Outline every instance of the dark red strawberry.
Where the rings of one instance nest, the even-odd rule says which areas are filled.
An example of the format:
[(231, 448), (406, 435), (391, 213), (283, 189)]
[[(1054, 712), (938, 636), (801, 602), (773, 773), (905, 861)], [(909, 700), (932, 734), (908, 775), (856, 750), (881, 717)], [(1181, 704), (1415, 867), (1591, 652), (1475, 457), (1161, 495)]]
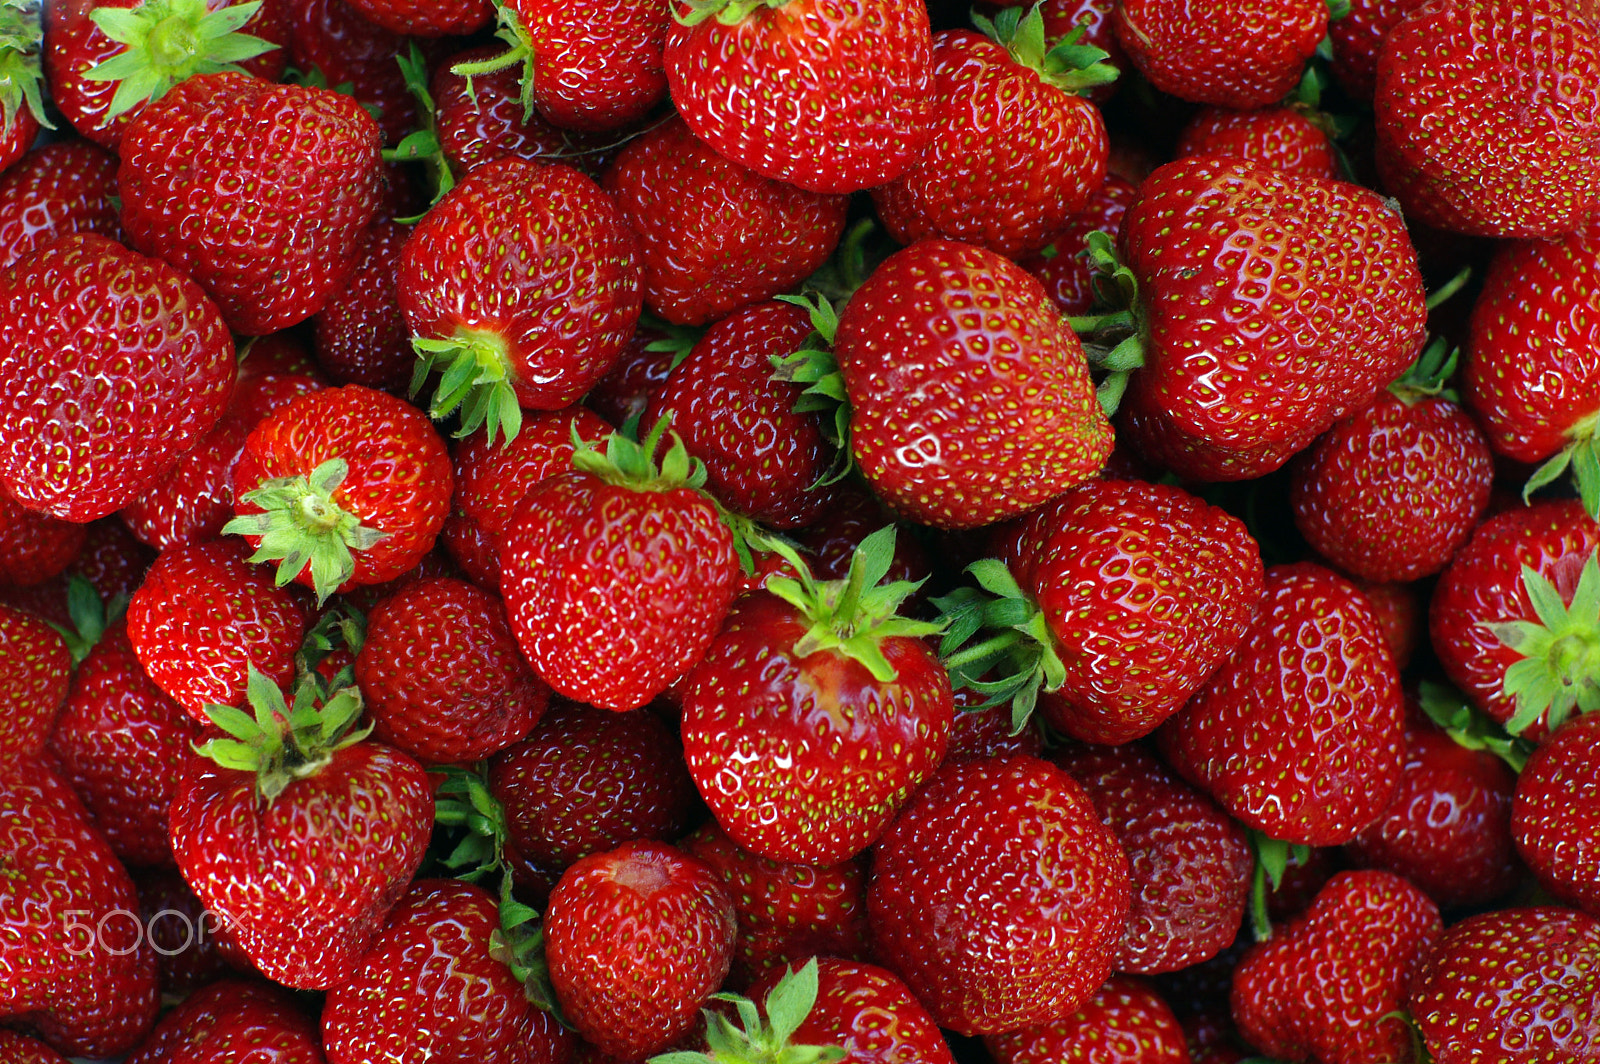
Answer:
[(0, 176), (0, 270), (8, 266), (51, 237), (78, 232), (93, 232), (117, 240), (121, 235), (119, 213), (115, 203), (117, 158), (89, 142), (68, 140), (38, 146)]
[(1341, 872), (1330, 880), (1304, 915), (1249, 951), (1235, 972), (1232, 992), (1233, 1016), (1244, 1038), (1267, 1055), (1282, 1060), (1312, 1060), (1324, 1064), (1386, 1064), (1413, 1060), (1409, 1032), (1399, 1012), (1412, 979), (1443, 929), (1435, 903), (1406, 880), (1383, 871)]
[(184, 996), (224, 976), (229, 970), (219, 945), (223, 927), (216, 915), (207, 911), (173, 864), (161, 867), (143, 869), (134, 874), (146, 936), (158, 959), (163, 995)]
[(164, 1016), (151, 1035), (124, 1064), (220, 1064), (257, 1057), (275, 1064), (325, 1064), (315, 1025), (283, 989), (262, 982), (225, 979), (200, 989)]
[(1012, 716), (1008, 707), (999, 705), (982, 708), (986, 700), (984, 695), (970, 688), (958, 688), (953, 693), (956, 712), (944, 763), (1021, 755), (1039, 757), (1043, 755), (1044, 741), (1041, 727), (1029, 726), (1014, 732), (1012, 725)]
[(348, 0), (358, 13), (368, 20), (396, 34), (428, 38), (473, 34), (489, 25), (493, 21), (494, 7), (488, 0)]
[(210, 430), (228, 402), (235, 376), (234, 347), (218, 310), (201, 289), (167, 264), (129, 251), (97, 234), (59, 236), (0, 273), (0, 301), (14, 310), (0, 318), (0, 472), (0, 487), (27, 507), (80, 523), (105, 516), (138, 496), (170, 470), (180, 454)]
[(635, 325), (641, 307), (636, 243), (616, 208), (592, 180), (572, 168), (507, 157), (475, 168), (415, 227), (402, 252), (397, 296), (425, 365), (445, 371), (430, 409), (436, 418), (462, 408), (462, 435), (484, 424), (490, 437), (517, 435), (523, 407), (539, 410), (560, 409), (582, 396), (614, 362)]
[(984, 1043), (996, 1064), (1056, 1064), (1063, 1061), (1092, 1060), (1106, 1064), (1189, 1064), (1190, 1058), (1184, 1032), (1170, 1008), (1145, 981), (1116, 973), (1071, 1015), (1058, 1021), (1003, 1034), (985, 1036)]
[(73, 660), (65, 642), (44, 620), (9, 606), (0, 605), (0, 691), (6, 692), (7, 712), (0, 715), (0, 756), (36, 756), (43, 750), (59, 711), (67, 697), (72, 675)]
[(1510, 823), (1517, 850), (1547, 892), (1559, 900), (1593, 915), (1600, 915), (1600, 852), (1593, 843), (1600, 837), (1600, 825), (1596, 824), (1600, 795), (1600, 715), (1589, 713), (1560, 726), (1533, 752), (1517, 779)]
[(1332, 144), (1327, 133), (1300, 110), (1286, 105), (1246, 111), (1211, 106), (1198, 112), (1183, 129), (1176, 147), (1176, 159), (1197, 156), (1216, 156), (1246, 159), (1269, 168), (1308, 177), (1335, 180), (1342, 177)]
[(1108, 977), (1129, 911), (1128, 861), (1112, 832), (1101, 823), (1083, 789), (1062, 770), (1036, 758), (1020, 757), (947, 766), (912, 799), (875, 846), (867, 909), (877, 955), (903, 979), (940, 1025), (964, 1034), (997, 1033), (1054, 1021), (1080, 1007)]
[(85, 541), (85, 526), (25, 508), (0, 489), (0, 584), (19, 588), (40, 585), (60, 575), (79, 556)]
[(9, 1064), (69, 1064), (67, 1059), (42, 1042), (28, 1036), (12, 1030), (0, 1028), (0, 1053)]
[(382, 129), (386, 143), (397, 144), (417, 123), (417, 108), (397, 60), (406, 50), (406, 42), (400, 36), (369, 21), (345, 0), (287, 0), (288, 48), (294, 67), (307, 73), (318, 72), (326, 86), (343, 88), (372, 113)]
[(1389, 32), (1411, 8), (1418, 6), (1421, 0), (1350, 0), (1347, 15), (1330, 21), (1328, 37), (1332, 46), (1331, 70), (1341, 88), (1357, 102), (1370, 103), (1374, 93), (1378, 59), (1383, 43)]
[[(1386, 188), (1397, 197), (1408, 216), (1440, 229), (1493, 237), (1553, 237), (1580, 229), (1600, 207), (1600, 28), (1591, 15), (1559, 0), (1430, 0), (1409, 10), (1386, 36), (1376, 69), (1377, 166)], [(1482, 79), (1471, 72), (1493, 70), (1496, 76)], [(1489, 152), (1497, 164), (1480, 164)]]
[(702, 1004), (724, 982), (731, 958), (737, 922), (728, 895), (715, 873), (701, 862), (659, 842), (633, 842), (611, 851), (586, 857), (567, 870), (552, 892), (542, 925), (550, 979), (566, 1017), (585, 1039), (608, 1054), (628, 1060), (657, 1053), (691, 1030)]
[(584, 398), (586, 406), (614, 425), (624, 425), (632, 416), (642, 416), (650, 398), (665, 380), (673, 365), (686, 355), (700, 335), (698, 330), (671, 326), (644, 315), (614, 366)]
[(313, 319), (317, 364), (337, 383), (353, 383), (393, 392), (402, 391), (410, 381), (416, 359), (405, 320), (399, 308), (396, 289), (401, 250), (412, 230), (389, 219), (375, 222), (363, 238), (356, 267), (347, 280)]
[(230, 329), (248, 335), (262, 335), (302, 321), (319, 311), (355, 267), (359, 237), (376, 213), (381, 166), (378, 127), (352, 98), (328, 90), (270, 83), (243, 74), (226, 72), (192, 77), (140, 112), (123, 137), (118, 181), (124, 227), (133, 248), (160, 257), (191, 277), (215, 299)]
[(1238, 648), (1158, 734), (1163, 753), (1180, 774), (1205, 790), (1241, 822), (1285, 842), (1324, 846), (1348, 841), (1381, 814), (1396, 787), (1402, 759), (1402, 699), (1395, 667), (1366, 601), (1352, 584), (1311, 562), (1269, 568), (1260, 615)]
[(1085, 316), (1100, 303), (1094, 284), (1095, 272), (1084, 255), (1086, 237), (1092, 232), (1104, 232), (1109, 238), (1116, 235), (1123, 215), (1137, 193), (1137, 186), (1130, 180), (1109, 172), (1100, 188), (1090, 195), (1083, 209), (1070, 218), (1064, 227), (1052, 236), (1050, 244), (1039, 252), (1019, 259), (1019, 264), (1040, 279), (1049, 295), (1064, 314)]
[(1230, 0), (1197, 18), (1182, 0), (1125, 0), (1117, 6), (1114, 18), (1115, 35), (1130, 60), (1155, 88), (1187, 100), (1243, 110), (1276, 104), (1294, 89), (1328, 27), (1328, 7), (1317, 0)]
[(1361, 581), (1353, 581), (1368, 602), (1389, 646), (1397, 668), (1403, 671), (1409, 664), (1418, 647), (1426, 639), (1426, 604), (1418, 584), (1374, 584)]
[(232, 470), (244, 449), (252, 424), (231, 412), (225, 413), (207, 434), (178, 460), (177, 466), (119, 512), (125, 524), (139, 540), (158, 550), (211, 539), (221, 534), (236, 509)]

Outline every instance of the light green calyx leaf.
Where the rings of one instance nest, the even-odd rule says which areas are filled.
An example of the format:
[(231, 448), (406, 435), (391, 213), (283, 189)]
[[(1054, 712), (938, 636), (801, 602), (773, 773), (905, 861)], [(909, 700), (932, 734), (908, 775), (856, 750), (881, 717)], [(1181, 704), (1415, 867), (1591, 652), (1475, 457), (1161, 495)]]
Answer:
[(519, 98), (522, 108), (522, 120), (527, 123), (532, 117), (534, 106), (533, 46), (531, 37), (515, 9), (508, 3), (497, 4), (499, 26), (496, 36), (507, 44), (507, 51), (487, 59), (457, 64), (451, 68), (451, 72), (466, 79), (469, 96), (476, 107), (476, 97), (473, 79), (519, 64), (523, 66)]
[(1516, 710), (1505, 730), (1516, 736), (1542, 717), (1552, 731), (1574, 713), (1600, 711), (1600, 549), (1589, 553), (1569, 602), (1564, 602), (1558, 589), (1536, 570), (1524, 564), (1521, 582), (1539, 620), (1484, 624), (1505, 645), (1523, 656), (1505, 672), (1503, 693), (1515, 699)]
[(432, 372), (442, 373), (428, 408), (430, 417), (440, 421), (460, 409), (460, 426), (454, 434), (459, 439), (483, 427), (491, 446), (498, 435), (508, 444), (520, 433), (522, 414), (511, 379), (512, 373), (508, 346), (503, 339), (485, 330), (460, 329), (452, 338), (413, 337), (412, 344), (418, 355), (409, 389), (414, 397)]
[(732, 26), (739, 24), (761, 9), (775, 9), (783, 6), (788, 0), (686, 0), (687, 11), (674, 9), (674, 18), (681, 25), (694, 26), (713, 18), (723, 25)]
[(1567, 431), (1567, 435), (1571, 442), (1539, 467), (1524, 487), (1523, 497), (1526, 502), (1535, 492), (1569, 472), (1586, 511), (1592, 518), (1600, 520), (1600, 412), (1580, 421)]
[(112, 119), (145, 102), (159, 98), (179, 82), (197, 74), (225, 71), (244, 72), (239, 64), (279, 47), (275, 44), (239, 31), (261, 8), (260, 0), (209, 11), (204, 0), (147, 0), (133, 8), (100, 7), (89, 14), (92, 21), (108, 38), (125, 46), (124, 50), (85, 73), (87, 80), (119, 83), (106, 116)]
[(824, 437), (834, 449), (834, 462), (810, 488), (815, 489), (841, 480), (851, 470), (850, 429), (851, 406), (842, 371), (832, 351), (832, 346), (838, 325), (838, 315), (832, 303), (824, 296), (813, 293), (804, 296), (786, 295), (777, 298), (808, 311), (814, 331), (793, 354), (772, 356), (773, 380), (793, 384), (801, 388), (792, 408), (797, 413), (820, 413), (825, 415), (821, 426)]
[(41, 95), (42, 7), (38, 0), (0, 0), (0, 129), (9, 134), (24, 105), (41, 126), (54, 129), (45, 112)]
[(814, 957), (798, 970), (790, 968), (763, 1001), (768, 1021), (763, 1022), (757, 1006), (749, 998), (729, 993), (717, 993), (713, 998), (733, 1005), (740, 1019), (737, 1026), (718, 1010), (705, 1009), (707, 1053), (676, 1051), (652, 1056), (647, 1064), (822, 1064), (842, 1059), (846, 1052), (839, 1046), (792, 1045), (793, 1036), (813, 1009), (819, 988), (818, 963)]
[(257, 549), (249, 560), (253, 562), (279, 561), (275, 582), (281, 587), (296, 578), (308, 565), (319, 604), (352, 577), (355, 567), (354, 551), (368, 551), (388, 533), (362, 525), (359, 518), (343, 509), (334, 498), (349, 471), (344, 459), (332, 459), (317, 466), (309, 475), (272, 479), (242, 496), (242, 500), (260, 508), (261, 512), (241, 515), (224, 525), (223, 533), (259, 537)]
[(655, 457), (670, 430), (671, 416), (670, 411), (655, 421), (643, 441), (636, 441), (623, 431), (615, 432), (606, 440), (603, 452), (591, 442), (580, 437), (575, 423), (572, 436), (574, 445), (573, 464), (575, 469), (600, 477), (609, 483), (643, 491), (667, 491), (679, 488), (702, 489), (706, 481), (707, 473), (703, 462), (690, 456), (681, 438), (671, 431), (671, 445), (658, 462)]
[(1081, 44), (1088, 29), (1080, 24), (1052, 46), (1047, 39), (1042, 11), (1043, 3), (1038, 3), (1024, 11), (1019, 7), (1004, 8), (991, 20), (974, 11), (971, 18), (977, 29), (1007, 49), (1014, 61), (1037, 74), (1042, 81), (1063, 91), (1075, 94), (1115, 80), (1119, 75), (1117, 68), (1109, 63), (1109, 53), (1097, 47)]
[(1445, 685), (1423, 680), (1419, 686), (1419, 703), (1425, 714), (1455, 742), (1466, 749), (1487, 751), (1502, 759), (1516, 772), (1520, 773), (1535, 746), (1530, 740), (1512, 737), (1501, 726), (1469, 704), (1459, 691)]

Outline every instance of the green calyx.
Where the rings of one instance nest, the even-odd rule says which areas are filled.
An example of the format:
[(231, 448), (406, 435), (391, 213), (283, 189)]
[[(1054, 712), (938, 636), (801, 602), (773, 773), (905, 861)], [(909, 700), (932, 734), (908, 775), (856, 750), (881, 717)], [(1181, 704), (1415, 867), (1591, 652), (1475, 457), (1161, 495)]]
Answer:
[(483, 427), (491, 446), (499, 435), (507, 444), (517, 437), (523, 419), (512, 383), (508, 346), (503, 339), (487, 331), (462, 328), (450, 339), (413, 338), (412, 343), (418, 355), (410, 385), (410, 394), (415, 395), (431, 373), (438, 371), (441, 375), (428, 408), (430, 416), (439, 421), (460, 410), (460, 426), (453, 435), (463, 437)]
[(831, 348), (838, 325), (837, 313), (827, 297), (813, 294), (809, 296), (778, 296), (780, 300), (805, 309), (810, 315), (814, 331), (793, 354), (772, 356), (772, 379), (802, 387), (792, 409), (797, 413), (822, 413), (822, 433), (834, 450), (835, 459), (811, 489), (837, 482), (849, 473), (852, 466), (850, 443), (851, 406), (843, 375)]
[(719, 1011), (705, 1009), (707, 1053), (673, 1051), (652, 1057), (647, 1064), (821, 1064), (842, 1059), (846, 1052), (839, 1046), (792, 1045), (793, 1036), (813, 1009), (819, 988), (817, 959), (813, 958), (798, 970), (790, 968), (764, 999), (765, 1022), (753, 1000), (731, 993), (716, 993), (712, 999), (733, 1004), (740, 1018), (737, 1026)]
[(655, 457), (670, 428), (670, 413), (655, 421), (643, 441), (636, 441), (625, 431), (614, 432), (607, 440), (603, 451), (593, 443), (580, 437), (575, 424), (572, 431), (574, 449), (573, 462), (574, 469), (599, 477), (608, 483), (641, 491), (669, 491), (679, 488), (702, 489), (708, 478), (704, 463), (690, 456), (681, 438), (675, 432), (671, 433), (671, 444), (658, 462)]
[(45, 115), (41, 94), (42, 7), (38, 0), (0, 0), (0, 128), (9, 133), (24, 105), (42, 127), (55, 128)]
[(275, 582), (280, 586), (290, 583), (309, 564), (314, 589), (320, 605), (355, 573), (354, 551), (370, 549), (388, 533), (361, 525), (359, 517), (341, 508), (334, 496), (349, 472), (344, 459), (332, 459), (317, 466), (309, 475), (271, 479), (241, 498), (263, 511), (236, 517), (223, 527), (223, 533), (259, 537), (259, 545), (249, 561), (256, 562), (279, 561)]
[(968, 567), (978, 586), (961, 588), (935, 601), (947, 626), (939, 652), (955, 686), (983, 693), (985, 700), (976, 710), (1006, 703), (1011, 705), (1013, 735), (1022, 731), (1032, 714), (1040, 690), (1055, 691), (1065, 682), (1066, 674), (1057, 643), (1038, 604), (1020, 586), (1002, 561), (984, 558)]
[(491, 933), (489, 948), (490, 956), (506, 965), (524, 989), (526, 999), (570, 1030), (572, 1025), (563, 1014), (550, 979), (539, 912), (516, 899), (512, 892), (512, 877), (508, 871), (502, 876), (499, 901), (500, 926)]
[(1524, 486), (1524, 502), (1535, 492), (1569, 472), (1585, 509), (1591, 518), (1600, 520), (1600, 410), (1569, 428), (1567, 435), (1571, 442), (1537, 469)]
[(1068, 317), (1067, 324), (1081, 338), (1088, 363), (1101, 375), (1097, 384), (1097, 400), (1108, 418), (1114, 415), (1125, 392), (1129, 374), (1144, 364), (1144, 323), (1140, 313), (1137, 280), (1131, 270), (1118, 259), (1111, 235), (1095, 230), (1086, 236), (1082, 254), (1091, 266), (1097, 301), (1114, 309), (1104, 314)]
[(61, 636), (75, 665), (81, 663), (99, 642), (106, 630), (124, 614), (129, 600), (125, 595), (119, 594), (107, 602), (87, 579), (79, 574), (72, 574), (68, 580), (67, 591), (67, 605), (70, 625), (61, 625), (48, 620), (44, 621)]
[(1085, 26), (1078, 25), (1061, 41), (1052, 46), (1047, 42), (1041, 2), (1024, 11), (1019, 7), (1005, 8), (992, 20), (974, 11), (971, 16), (973, 23), (979, 30), (1004, 47), (1018, 64), (1035, 72), (1042, 82), (1066, 92), (1077, 94), (1096, 86), (1113, 82), (1119, 75), (1117, 68), (1109, 63), (1109, 53), (1100, 48), (1080, 43), (1088, 30)]
[(1291, 844), (1282, 840), (1274, 839), (1255, 829), (1248, 829), (1248, 836), (1254, 860), (1250, 906), (1251, 931), (1257, 943), (1267, 941), (1273, 934), (1267, 906), (1269, 893), (1278, 889), (1287, 870), (1291, 856), (1300, 864), (1310, 859), (1310, 847), (1303, 844)]
[(492, 795), (481, 773), (459, 766), (448, 766), (433, 771), (446, 777), (435, 792), (435, 823), (444, 827), (464, 831), (463, 836), (451, 852), (441, 859), (453, 877), (476, 882), (488, 874), (504, 868), (504, 848), (508, 838), (507, 820), (503, 805)]
[(179, 82), (197, 74), (225, 71), (243, 72), (239, 64), (279, 46), (239, 31), (261, 8), (260, 0), (209, 11), (204, 0), (146, 0), (134, 8), (100, 7), (89, 14), (92, 21), (108, 38), (125, 46), (125, 50), (86, 72), (87, 80), (119, 83), (106, 116), (112, 119), (145, 102), (158, 98)]
[(882, 653), (882, 641), (892, 637), (918, 638), (943, 632), (943, 624), (900, 617), (898, 609), (922, 582), (898, 581), (882, 584), (893, 563), (896, 532), (891, 524), (864, 538), (852, 557), (847, 576), (842, 580), (817, 582), (800, 556), (789, 544), (777, 539), (770, 540), (771, 548), (786, 560), (797, 575), (768, 577), (765, 589), (791, 605), (812, 623), (808, 631), (795, 645), (794, 652), (801, 657), (825, 650), (836, 651), (864, 665), (879, 682), (893, 682), (898, 674)]
[(247, 677), (247, 698), (253, 714), (234, 707), (213, 704), (205, 707), (206, 716), (228, 736), (196, 745), (195, 750), (225, 768), (256, 774), (256, 798), (270, 805), (293, 781), (314, 775), (326, 765), (334, 752), (360, 741), (371, 731), (370, 727), (351, 730), (364, 710), (359, 689), (352, 684), (327, 688), (310, 677), (302, 677), (296, 685), (294, 703), (289, 707), (277, 684), (251, 666)]
[[(427, 167), (433, 179), (434, 191), (429, 204), (436, 204), (456, 183), (438, 138), (435, 119), (436, 107), (429, 90), (426, 60), (416, 42), (411, 41), (408, 53), (396, 57), (406, 88), (416, 102), (422, 128), (408, 134), (393, 148), (383, 150), (382, 155), (386, 162), (420, 161)], [(400, 220), (410, 224), (420, 220), (419, 216)]]
[(1565, 603), (1557, 589), (1533, 568), (1522, 566), (1522, 582), (1539, 622), (1520, 621), (1485, 625), (1500, 642), (1523, 656), (1507, 670), (1503, 684), (1504, 694), (1515, 699), (1516, 710), (1505, 730), (1516, 736), (1543, 716), (1551, 732), (1574, 713), (1600, 711), (1600, 550), (1595, 550), (1586, 559), (1570, 603)]
[(732, 26), (739, 24), (761, 9), (776, 9), (782, 7), (789, 0), (687, 0), (687, 11), (674, 10), (674, 18), (681, 25), (694, 26), (713, 18), (723, 25)]
[(1455, 742), (1466, 749), (1487, 751), (1502, 759), (1516, 772), (1520, 773), (1535, 746), (1529, 739), (1514, 738), (1488, 716), (1478, 711), (1454, 688), (1424, 680), (1419, 686), (1419, 703), (1425, 714)]
[(1391, 393), (1409, 406), (1428, 398), (1439, 398), (1459, 403), (1459, 393), (1447, 386), (1458, 366), (1460, 355), (1459, 348), (1451, 348), (1441, 336), (1429, 343), (1410, 367), (1387, 387)]
[(534, 108), (533, 46), (531, 37), (516, 11), (509, 4), (499, 4), (497, 37), (508, 45), (508, 51), (480, 61), (459, 63), (451, 68), (453, 74), (466, 78), (469, 95), (477, 105), (473, 78), (493, 73), (519, 64), (523, 66), (519, 98), (522, 108), (522, 118), (525, 123), (531, 119)]

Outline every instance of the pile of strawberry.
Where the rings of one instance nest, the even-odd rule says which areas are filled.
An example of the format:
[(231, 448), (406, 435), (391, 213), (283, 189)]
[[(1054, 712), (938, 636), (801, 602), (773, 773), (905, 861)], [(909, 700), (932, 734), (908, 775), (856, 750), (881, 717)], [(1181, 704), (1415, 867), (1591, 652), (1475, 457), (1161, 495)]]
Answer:
[(107, 1058), (133, 1064), (955, 1064), (1229, 1064), (1576, 1064), (1600, 1057), (1600, 9), (1573, 0), (1051, 0), (1033, 6), (885, 0), (0, 0), (0, 1064)]

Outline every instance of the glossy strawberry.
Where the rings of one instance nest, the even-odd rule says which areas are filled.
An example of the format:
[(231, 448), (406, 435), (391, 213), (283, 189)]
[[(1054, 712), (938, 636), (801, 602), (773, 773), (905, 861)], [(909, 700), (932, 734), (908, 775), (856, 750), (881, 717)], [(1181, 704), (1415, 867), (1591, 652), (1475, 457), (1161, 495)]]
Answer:
[(1332, 57), (1329, 65), (1340, 87), (1353, 99), (1361, 103), (1370, 103), (1375, 89), (1376, 68), (1383, 43), (1388, 34), (1410, 9), (1419, 5), (1423, 0), (1351, 0), (1348, 13), (1342, 18), (1330, 20), (1328, 36), (1332, 47)]
[(1126, 975), (1115, 974), (1071, 1015), (1057, 1021), (1004, 1034), (985, 1036), (984, 1043), (996, 1064), (1053, 1064), (1057, 1062), (1091, 1060), (1105, 1064), (1187, 1064), (1190, 1058), (1183, 1030), (1169, 1007), (1146, 982)]
[[(1600, 29), (1591, 16), (1557, 0), (1431, 0), (1409, 10), (1386, 36), (1376, 70), (1377, 165), (1384, 184), (1411, 217), (1441, 229), (1493, 237), (1552, 237), (1578, 230), (1600, 207)], [(1483, 80), (1470, 72), (1494, 69), (1498, 76)], [(1480, 165), (1485, 152), (1493, 152), (1497, 165)]]
[(1247, 159), (1267, 167), (1307, 177), (1335, 180), (1342, 177), (1329, 135), (1301, 111), (1286, 105), (1246, 111), (1217, 107), (1207, 107), (1196, 114), (1183, 129), (1176, 147), (1176, 159), (1197, 156), (1217, 156)]
[(253, 425), (232, 412), (231, 407), (202, 439), (182, 456), (172, 470), (119, 512), (123, 521), (139, 540), (158, 550), (216, 538), (234, 515), (235, 499), (232, 474)]
[(1238, 648), (1158, 734), (1163, 753), (1180, 774), (1205, 790), (1236, 818), (1276, 839), (1315, 846), (1346, 842), (1381, 814), (1395, 788), (1402, 760), (1402, 702), (1396, 669), (1366, 602), (1353, 585), (1311, 562), (1269, 568), (1260, 615)]
[[(26, 507), (81, 523), (106, 515), (142, 493), (172, 467), (178, 455), (201, 438), (223, 413), (235, 376), (233, 344), (217, 308), (195, 284), (164, 263), (126, 250), (98, 234), (62, 236), (40, 247), (0, 275), (0, 300), (17, 310), (0, 321), (0, 485)], [(65, 420), (60, 412), (70, 406), (76, 414)]]
[(1116, 9), (1113, 23), (1117, 38), (1129, 59), (1155, 88), (1186, 100), (1243, 110), (1274, 105), (1295, 88), (1304, 67), (1328, 29), (1328, 7), (1313, 0), (1231, 0), (1198, 19), (1181, 0), (1124, 0)]
[(51, 237), (78, 232), (94, 232), (112, 239), (120, 238), (120, 219), (115, 203), (117, 158), (87, 141), (64, 140), (37, 147), (0, 175), (0, 269), (7, 267)]
[(60, 576), (79, 555), (85, 543), (85, 526), (25, 508), (4, 492), (0, 490), (0, 584), (18, 588), (39, 585)]
[(1570, 721), (1556, 730), (1533, 752), (1517, 779), (1511, 824), (1517, 850), (1542, 885), (1553, 897), (1593, 915), (1600, 915), (1600, 852), (1595, 848), (1596, 766), (1600, 759), (1600, 716), (1591, 713)]
[(494, 7), (488, 0), (347, 0), (362, 17), (395, 34), (428, 38), (473, 34), (489, 25), (493, 21)]
[(1031, 726), (1013, 732), (1011, 714), (1008, 707), (997, 705), (979, 709), (986, 700), (984, 695), (969, 688), (958, 688), (953, 692), (956, 714), (944, 763), (1021, 755), (1042, 757), (1044, 748), (1044, 739), (1041, 727)]
[(12, 1030), (0, 1028), (0, 1053), (5, 1054), (5, 1059), (12, 1064), (69, 1064), (67, 1059), (42, 1042), (28, 1036)]
[(287, 0), (288, 49), (294, 67), (305, 72), (318, 71), (328, 86), (350, 86), (350, 94), (365, 107), (370, 107), (387, 143), (396, 144), (417, 124), (416, 103), (407, 88), (397, 58), (404, 54), (408, 45), (402, 37), (367, 20), (347, 0)]
[(139, 870), (133, 874), (146, 936), (158, 959), (162, 994), (172, 996), (186, 995), (226, 975), (230, 970), (219, 947), (219, 940), (226, 935), (217, 917), (207, 911), (174, 865), (170, 864)]
[[(873, 964), (831, 956), (816, 956), (816, 993), (809, 1009), (786, 1040), (793, 1046), (835, 1046), (844, 1051), (840, 1064), (890, 1064), (900, 1061), (916, 1061), (920, 1064), (955, 1064), (951, 1052), (936, 1024), (910, 990), (892, 973)], [(752, 999), (765, 1001), (768, 1018), (776, 1025), (778, 1010), (771, 995), (790, 973), (802, 969), (804, 958), (785, 968), (774, 968), (748, 991)]]
[(399, 307), (396, 289), (401, 250), (412, 230), (391, 220), (379, 220), (364, 235), (354, 271), (313, 320), (317, 364), (336, 382), (357, 384), (397, 393), (409, 384), (415, 361), (409, 331)]
[(261, 982), (229, 978), (203, 987), (161, 1018), (161, 1022), (124, 1064), (219, 1064), (256, 1055), (277, 1064), (325, 1064), (315, 1024), (283, 989)]
[(1100, 187), (1090, 195), (1083, 209), (1073, 215), (1051, 239), (1050, 244), (1036, 253), (1018, 258), (1019, 264), (1040, 279), (1049, 295), (1064, 314), (1085, 316), (1100, 303), (1094, 284), (1095, 272), (1083, 254), (1087, 234), (1098, 231), (1115, 238), (1124, 212), (1137, 194), (1137, 185), (1116, 173), (1108, 173)]
[(1128, 860), (1109, 829), (1101, 824), (1082, 788), (1061, 769), (1034, 758), (1018, 757), (947, 766), (912, 799), (875, 846), (867, 906), (877, 953), (928, 1008), (938, 1024), (961, 1033), (996, 1033), (1053, 1021), (1080, 1007), (1106, 979), (1128, 916)]
[(723, 156), (762, 175), (818, 192), (841, 193), (874, 187), (903, 173), (927, 139), (932, 110), (931, 41), (927, 8), (916, 0), (820, 2), (793, 0), (774, 6), (704, 0), (681, 4), (665, 41), (664, 62), (672, 102), (693, 133)]
[(67, 696), (72, 675), (72, 658), (64, 641), (46, 622), (36, 616), (8, 606), (0, 606), (0, 690), (7, 692), (9, 712), (0, 719), (0, 756), (36, 756), (42, 751), (58, 713)]

